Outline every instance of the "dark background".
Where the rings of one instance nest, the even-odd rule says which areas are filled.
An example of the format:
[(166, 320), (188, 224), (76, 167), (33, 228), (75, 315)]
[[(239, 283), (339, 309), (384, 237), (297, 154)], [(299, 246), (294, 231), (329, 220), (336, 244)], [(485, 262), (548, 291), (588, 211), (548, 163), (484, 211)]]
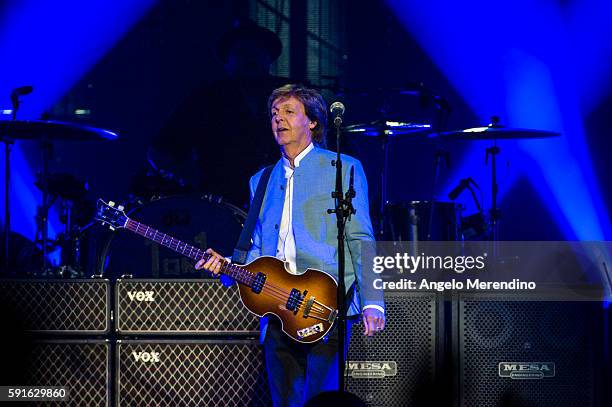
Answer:
[[(110, 143), (56, 143), (51, 169), (75, 174), (88, 181), (90, 198), (105, 197), (137, 206), (147, 200), (132, 194), (130, 188), (135, 176), (148, 168), (146, 157), (147, 148), (179, 105), (198, 86), (212, 83), (224, 77), (223, 67), (214, 52), (217, 41), (236, 19), (247, 18), (278, 32), (283, 44), (283, 53), (270, 72), (291, 81), (308, 83), (323, 90), (329, 104), (338, 98), (347, 104), (345, 122), (349, 124), (379, 119), (384, 100), (390, 104), (390, 116), (409, 121), (431, 123), (437, 111), (431, 100), (417, 95), (400, 95), (397, 90), (419, 84), (445, 98), (452, 109), (445, 128), (458, 129), (485, 124), (471, 109), (383, 1), (336, 1), (298, 2), (161, 0), (67, 93), (48, 111), (52, 118), (82, 122), (119, 132), (120, 140)], [(421, 134), (392, 137), (389, 146), (388, 200), (398, 202), (432, 199), (436, 144)], [(547, 209), (550, 202), (543, 202), (526, 178), (519, 176), (515, 183), (506, 185), (508, 190), (500, 204), (502, 213), (501, 238), (507, 240), (555, 240), (566, 238)], [(608, 115), (612, 100), (609, 95), (585, 120), (588, 146), (603, 194), (605, 209), (609, 214), (611, 204)], [(378, 204), (381, 145), (379, 139), (345, 134), (345, 148), (364, 162), (369, 182), (372, 213), (376, 216)], [(436, 192), (437, 198), (447, 202), (448, 178), (463, 158), (468, 141), (445, 146), (450, 152), (450, 166), (443, 162)], [(214, 154), (232, 164), (218, 167), (217, 177), (223, 177), (241, 165), (234, 160), (235, 145), (229, 145)], [(484, 146), (472, 176), (481, 186), (490, 184), (490, 167), (484, 165)], [(505, 183), (505, 173), (513, 171), (512, 160), (519, 159), (517, 150), (510, 150), (500, 161), (500, 182)], [(73, 111), (77, 108), (88, 108), (91, 113), (85, 117), (75, 117)], [(29, 147), (31, 162), (36, 164), (36, 149)], [(487, 188), (482, 196), (487, 210), (490, 204)], [(462, 202), (471, 205), (469, 194), (463, 193)], [(200, 137), (214, 139), (218, 135), (207, 133)]]

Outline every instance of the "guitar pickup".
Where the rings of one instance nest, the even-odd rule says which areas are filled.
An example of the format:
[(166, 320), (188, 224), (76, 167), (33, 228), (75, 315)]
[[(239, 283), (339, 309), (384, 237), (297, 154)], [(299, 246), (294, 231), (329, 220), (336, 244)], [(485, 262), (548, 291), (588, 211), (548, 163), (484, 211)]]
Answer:
[(260, 272), (256, 274), (254, 279), (251, 285), (251, 289), (254, 293), (259, 294), (262, 290), (265, 283), (266, 279), (267, 276), (263, 273)]
[(287, 310), (292, 311), (296, 314), (297, 314), (298, 309), (303, 298), (299, 290), (293, 288), (290, 293), (287, 301), (286, 306)]

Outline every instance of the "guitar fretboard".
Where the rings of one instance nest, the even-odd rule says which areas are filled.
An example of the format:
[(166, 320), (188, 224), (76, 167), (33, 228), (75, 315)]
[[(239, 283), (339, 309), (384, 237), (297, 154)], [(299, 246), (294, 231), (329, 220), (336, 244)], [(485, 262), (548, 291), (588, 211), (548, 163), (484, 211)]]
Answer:
[[(204, 251), (146, 225), (128, 218), (125, 228), (148, 239), (156, 242), (178, 253), (195, 260), (205, 259), (206, 261), (212, 256)], [(243, 267), (231, 263), (224, 260), (223, 259), (220, 272), (229, 276), (241, 283), (250, 287), (255, 279), (255, 275)]]

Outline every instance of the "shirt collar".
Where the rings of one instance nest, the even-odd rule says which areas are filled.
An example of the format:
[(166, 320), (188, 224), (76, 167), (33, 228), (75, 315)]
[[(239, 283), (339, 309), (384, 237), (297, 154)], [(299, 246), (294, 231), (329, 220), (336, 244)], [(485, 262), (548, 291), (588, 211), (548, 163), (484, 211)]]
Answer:
[(294, 167), (291, 167), (291, 164), (289, 160), (284, 156), (282, 156), (283, 164), (284, 168), (287, 169), (287, 168), (291, 169), (299, 167), (300, 162), (314, 147), (313, 143), (312, 142), (299, 154), (294, 159)]

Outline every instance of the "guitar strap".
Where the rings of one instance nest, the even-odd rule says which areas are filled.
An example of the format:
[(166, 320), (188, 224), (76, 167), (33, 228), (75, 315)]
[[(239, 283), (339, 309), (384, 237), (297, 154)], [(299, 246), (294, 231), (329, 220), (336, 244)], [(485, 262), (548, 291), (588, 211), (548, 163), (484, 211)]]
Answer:
[(232, 263), (245, 264), (246, 262), (248, 250), (250, 249), (252, 236), (262, 204), (265, 191), (274, 165), (270, 165), (265, 168), (256, 188), (255, 194), (250, 207), (245, 224), (242, 230), (232, 256)]

